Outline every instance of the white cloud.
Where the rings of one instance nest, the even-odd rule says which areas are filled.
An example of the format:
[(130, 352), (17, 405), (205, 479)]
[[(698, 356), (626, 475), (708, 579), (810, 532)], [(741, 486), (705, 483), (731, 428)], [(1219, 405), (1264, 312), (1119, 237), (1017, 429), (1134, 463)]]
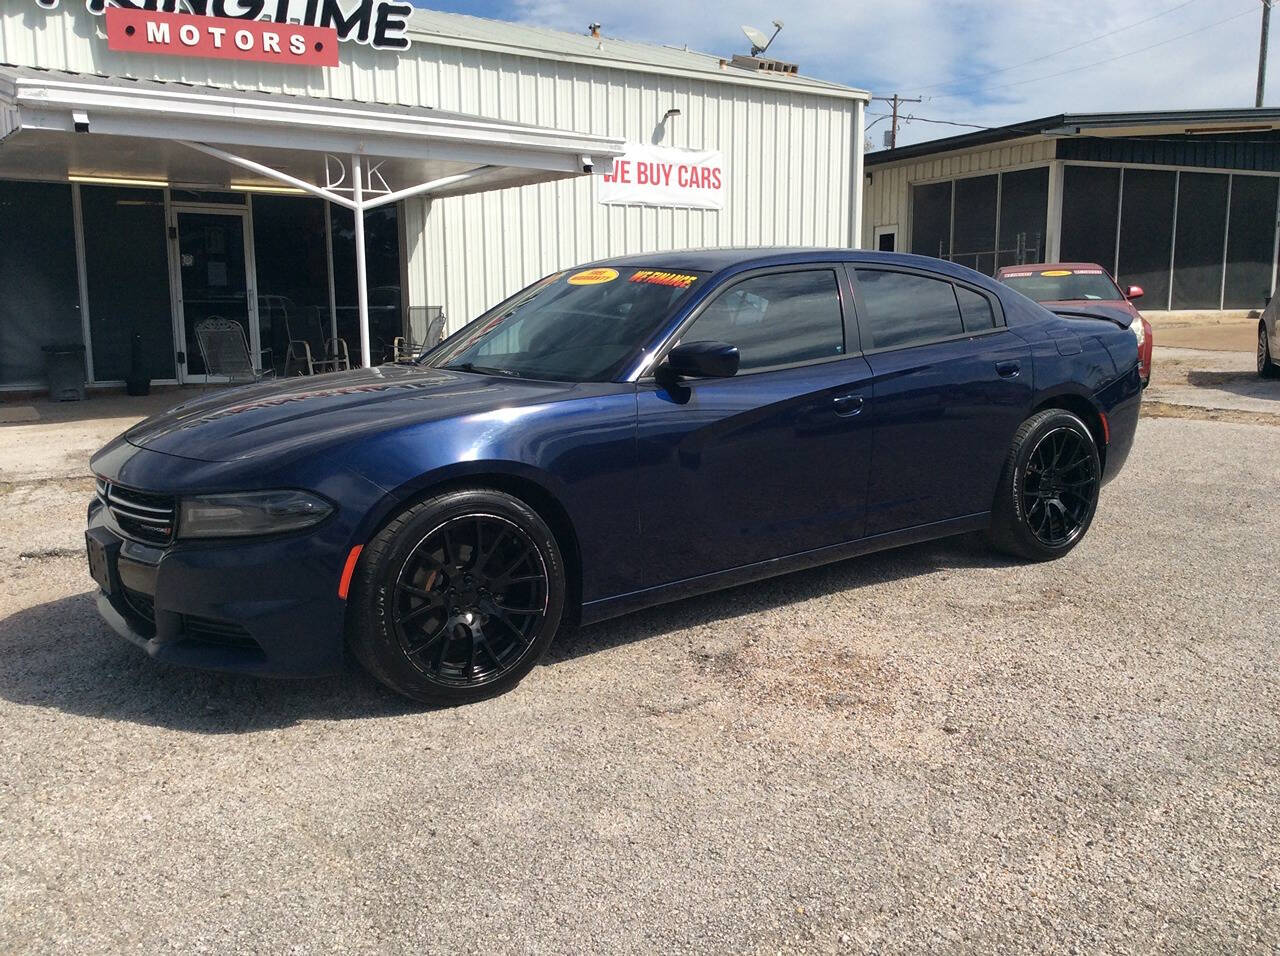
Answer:
[[(512, 0), (515, 19), (583, 33), (588, 22), (601, 21), (606, 35), (647, 42), (681, 44), (721, 55), (748, 50), (739, 24), (749, 24), (771, 33), (775, 16), (787, 24), (768, 54), (799, 64), (803, 73), (886, 94), (898, 92), (932, 98), (907, 109), (920, 117), (998, 126), (1055, 113), (1252, 106), (1261, 4), (1256, 0), (1192, 0), (1165, 16), (1038, 63), (1005, 69), (1179, 6), (1177, 0), (1159, 0), (1147, 7), (1125, 0), (1089, 0), (1069, 5), (1057, 0), (904, 0), (888, 3), (865, 0), (745, 0), (696, 6), (685, 0), (652, 0), (639, 4), (605, 0)], [(915, 122), (903, 126), (899, 141), (906, 143), (952, 135), (963, 129)], [(1116, 57), (1198, 29), (1200, 33), (1104, 64), (1048, 80), (1042, 77)], [(1280, 68), (1273, 78), (1271, 102), (1280, 102)], [(1004, 71), (980, 81), (962, 79), (996, 70)], [(883, 121), (871, 133), (878, 145)], [(1217, 26), (1210, 25), (1236, 14), (1240, 17)], [(921, 88), (959, 80), (955, 85)]]

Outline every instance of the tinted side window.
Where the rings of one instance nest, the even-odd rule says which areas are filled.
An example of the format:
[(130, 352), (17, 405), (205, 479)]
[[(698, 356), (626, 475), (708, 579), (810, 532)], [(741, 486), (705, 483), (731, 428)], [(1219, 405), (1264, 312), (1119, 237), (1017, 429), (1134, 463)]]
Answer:
[(965, 332), (978, 332), (992, 329), (995, 325), (994, 313), (990, 302), (987, 297), (968, 289), (955, 285), (955, 292), (960, 308)]
[(905, 273), (858, 269), (857, 277), (867, 315), (862, 317), (864, 334), (869, 332), (872, 348), (895, 348), (920, 344), (963, 333), (964, 329), (953, 286), (948, 282)]
[(711, 302), (682, 337), (681, 341), (721, 341), (735, 346), (740, 350), (742, 372), (828, 358), (844, 353), (843, 325), (836, 274), (831, 270), (814, 270), (782, 273), (755, 277), (734, 285)]

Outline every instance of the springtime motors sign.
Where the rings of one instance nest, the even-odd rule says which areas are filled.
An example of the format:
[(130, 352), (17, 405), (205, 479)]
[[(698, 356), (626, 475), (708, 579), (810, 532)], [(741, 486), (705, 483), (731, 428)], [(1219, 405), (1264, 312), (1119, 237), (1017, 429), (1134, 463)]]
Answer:
[(724, 209), (726, 184), (723, 153), (711, 150), (691, 150), (634, 143), (627, 144), (625, 155), (614, 160), (612, 172), (600, 176), (598, 198), (604, 204), (663, 206), (708, 209)]
[[(410, 44), (407, 26), (413, 5), (395, 0), (84, 0), (86, 9), (93, 15), (106, 16), (109, 48), (126, 52), (144, 52), (317, 65), (336, 65), (338, 42), (353, 42), (384, 50), (404, 51)], [(43, 8), (56, 9), (61, 0), (35, 0)]]

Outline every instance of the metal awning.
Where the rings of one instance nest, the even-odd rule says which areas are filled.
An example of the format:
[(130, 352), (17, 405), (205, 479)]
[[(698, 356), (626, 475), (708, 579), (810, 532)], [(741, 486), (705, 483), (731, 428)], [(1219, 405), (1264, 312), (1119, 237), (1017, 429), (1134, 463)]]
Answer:
[[(196, 188), (290, 186), (359, 212), (415, 195), (442, 197), (555, 180), (607, 169), (623, 151), (623, 140), (433, 110), (51, 71), (20, 67), (0, 67), (0, 178), (43, 178), (91, 177), (157, 181)], [(370, 362), (362, 215), (355, 215), (362, 362)]]

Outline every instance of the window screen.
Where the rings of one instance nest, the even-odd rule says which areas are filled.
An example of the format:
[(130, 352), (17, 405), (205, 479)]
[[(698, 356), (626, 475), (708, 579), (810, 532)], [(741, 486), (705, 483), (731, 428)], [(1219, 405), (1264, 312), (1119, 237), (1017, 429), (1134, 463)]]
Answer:
[(955, 184), (955, 213), (952, 261), (990, 275), (995, 272), (996, 218), (998, 179), (996, 175), (958, 179)]
[(0, 385), (39, 385), (45, 381), (43, 345), (83, 343), (74, 239), (71, 188), (68, 184), (0, 181), (0, 281)]
[(1108, 269), (1114, 268), (1116, 249), (1116, 233), (1120, 186), (1120, 169), (1067, 165), (1064, 171), (1063, 204), (1061, 238), (1061, 261), (1097, 263)]
[[(150, 380), (175, 378), (175, 358), (163, 191), (156, 189), (138, 189), (83, 185), (81, 191), (87, 282), (95, 377), (97, 381), (129, 379), (137, 362), (138, 372)], [(188, 347), (197, 347), (193, 337)]]
[(1175, 185), (1176, 174), (1171, 171), (1126, 169), (1124, 173), (1123, 198), (1117, 279), (1122, 286), (1139, 285), (1144, 289), (1143, 305), (1152, 309), (1164, 309), (1168, 300), (1170, 260), (1172, 249)]
[(955, 294), (960, 307), (964, 330), (968, 332), (979, 332), (995, 328), (994, 312), (988, 297), (960, 286), (955, 286)]
[(946, 259), (951, 253), (951, 225), (952, 183), (950, 181), (912, 187), (912, 234), (911, 253)]
[(999, 245), (1000, 249), (998, 266), (1040, 262), (1044, 260), (1044, 237), (1046, 232), (1049, 172), (1047, 167), (1002, 173), (1000, 202)]
[(907, 273), (859, 269), (856, 274), (866, 313), (862, 329), (871, 341), (863, 346), (877, 349), (906, 347), (961, 334), (964, 328), (952, 283)]
[(1235, 175), (1232, 181), (1225, 296), (1223, 309), (1261, 308), (1271, 290), (1272, 258), (1274, 249), (1277, 196), (1277, 180), (1270, 177)]
[(843, 323), (836, 277), (834, 271), (815, 270), (782, 273), (751, 278), (735, 285), (711, 302), (682, 337), (682, 341), (718, 341), (737, 346), (741, 357), (740, 370), (747, 371), (829, 358), (844, 353)]
[(1215, 309), (1219, 307), (1222, 289), (1224, 245), (1227, 209), (1228, 176), (1223, 174), (1184, 173), (1180, 177), (1178, 192), (1178, 212), (1171, 309)]

